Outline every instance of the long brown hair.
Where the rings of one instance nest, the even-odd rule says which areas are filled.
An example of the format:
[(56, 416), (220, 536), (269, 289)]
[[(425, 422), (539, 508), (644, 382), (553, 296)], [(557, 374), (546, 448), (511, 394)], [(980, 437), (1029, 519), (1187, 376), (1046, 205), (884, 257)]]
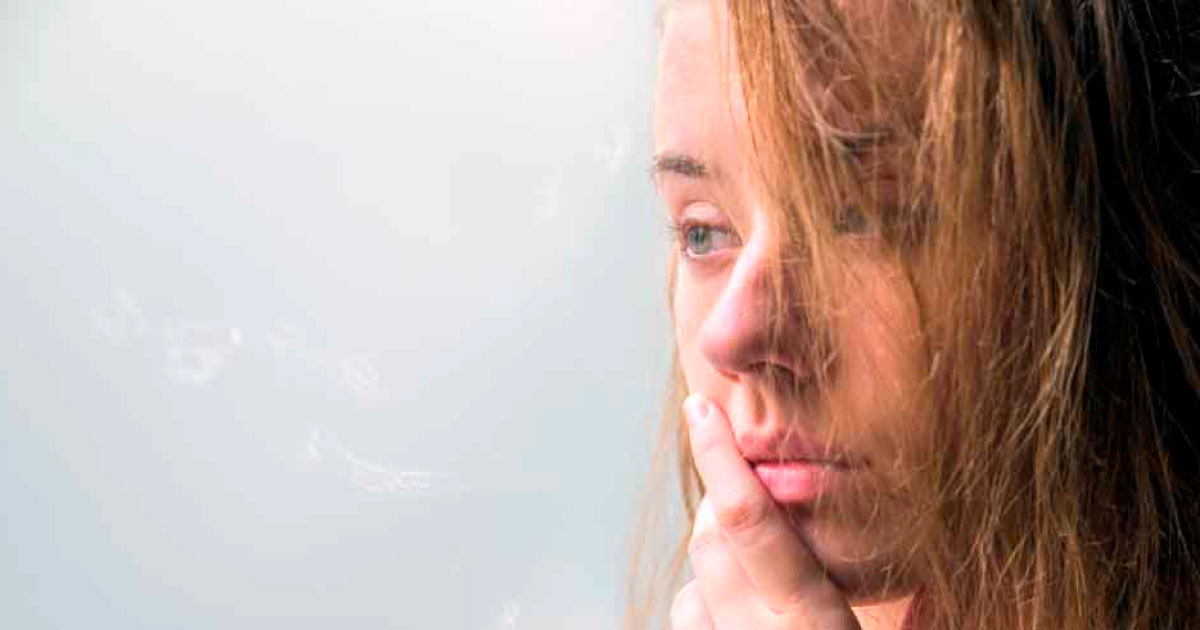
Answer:
[[(1027, 629), (1180, 629), (1200, 626), (1200, 366), (1196, 365), (1200, 301), (1200, 3), (1183, 0), (956, 0), (895, 1), (884, 13), (914, 28), (908, 65), (898, 64), (862, 19), (834, 0), (728, 0), (726, 8), (760, 174), (782, 226), (802, 246), (800, 258), (781, 258), (781, 268), (804, 266), (807, 301), (823, 300), (822, 242), (845, 196), (862, 193), (861, 173), (849, 173), (837, 152), (853, 142), (829, 106), (853, 99), (868, 129), (886, 129), (901, 156), (891, 167), (904, 189), (887, 203), (867, 203), (863, 210), (883, 228), (919, 295), (929, 367), (930, 414), (925, 457), (908, 485), (914, 535), (909, 555), (922, 580), (924, 616), (932, 628)], [(665, 607), (683, 566), (686, 523), (676, 523), (674, 547), (657, 546), (646, 536), (635, 552), (628, 623), (634, 628)], [(662, 429), (657, 472), (674, 461), (689, 522), (700, 492), (677, 411), (682, 382), (676, 369)], [(662, 504), (648, 503), (648, 513), (663, 513)]]

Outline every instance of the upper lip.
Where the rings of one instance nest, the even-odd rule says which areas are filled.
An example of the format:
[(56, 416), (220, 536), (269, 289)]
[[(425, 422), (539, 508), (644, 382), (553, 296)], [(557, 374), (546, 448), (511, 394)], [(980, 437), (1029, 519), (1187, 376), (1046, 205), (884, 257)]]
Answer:
[(808, 462), (833, 465), (843, 467), (860, 467), (865, 462), (835, 448), (831, 448), (800, 435), (793, 434), (788, 436), (767, 436), (763, 437), (739, 436), (737, 442), (743, 458), (752, 465), (760, 463)]

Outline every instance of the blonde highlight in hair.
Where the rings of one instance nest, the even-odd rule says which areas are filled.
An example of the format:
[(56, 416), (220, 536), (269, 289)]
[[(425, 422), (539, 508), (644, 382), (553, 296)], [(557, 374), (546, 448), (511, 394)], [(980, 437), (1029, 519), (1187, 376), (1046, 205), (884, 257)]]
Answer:
[[(1083, 2), (955, 0), (889, 3), (882, 19), (866, 20), (845, 3), (828, 0), (728, 0), (726, 8), (750, 123), (753, 160), (781, 239), (774, 288), (779, 304), (798, 299), (804, 308), (781, 308), (776, 318), (807, 316), (817, 331), (836, 309), (837, 257), (832, 228), (846, 204), (856, 203), (879, 229), (911, 282), (920, 310), (929, 370), (920, 393), (928, 429), (905, 446), (904, 475), (891, 481), (904, 500), (888, 505), (909, 526), (901, 561), (920, 578), (922, 628), (1178, 630), (1200, 625), (1200, 471), (1195, 440), (1200, 440), (1200, 372), (1196, 334), (1200, 255), (1200, 98), (1200, 17), (1195, 3), (1087, 0)], [(701, 493), (677, 410), (684, 389), (677, 368), (663, 435), (673, 441), (688, 520)], [(632, 579), (642, 606), (628, 616), (628, 627), (645, 627), (682, 567), (682, 543), (672, 568), (651, 584)], [(853, 159), (856, 142), (877, 133), (888, 134), (888, 194), (878, 194), (879, 174)], [(836, 341), (815, 334), (808, 347), (816, 364), (837, 355)], [(886, 28), (911, 27), (910, 49), (894, 50)], [(841, 431), (856, 431), (850, 418), (839, 419)]]

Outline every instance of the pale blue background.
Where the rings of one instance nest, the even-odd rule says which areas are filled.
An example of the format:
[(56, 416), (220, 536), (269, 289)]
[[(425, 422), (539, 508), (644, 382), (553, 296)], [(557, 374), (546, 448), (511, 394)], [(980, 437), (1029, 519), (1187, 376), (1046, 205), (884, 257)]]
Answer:
[(653, 2), (530, 0), (481, 1), (9, 0), (0, 9), (0, 628), (206, 628), (611, 629), (618, 619), (627, 539), (667, 367), (668, 327), (662, 296), (666, 236), (646, 171), (655, 40)]

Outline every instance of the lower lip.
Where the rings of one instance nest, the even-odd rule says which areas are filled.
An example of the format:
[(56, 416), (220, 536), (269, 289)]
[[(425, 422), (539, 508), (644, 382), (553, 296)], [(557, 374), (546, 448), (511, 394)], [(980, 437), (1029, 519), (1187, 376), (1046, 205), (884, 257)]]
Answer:
[(753, 465), (754, 472), (774, 499), (780, 503), (811, 503), (821, 496), (830, 492), (840, 475), (848, 470), (844, 465), (807, 461), (789, 461), (787, 462), (761, 462)]

